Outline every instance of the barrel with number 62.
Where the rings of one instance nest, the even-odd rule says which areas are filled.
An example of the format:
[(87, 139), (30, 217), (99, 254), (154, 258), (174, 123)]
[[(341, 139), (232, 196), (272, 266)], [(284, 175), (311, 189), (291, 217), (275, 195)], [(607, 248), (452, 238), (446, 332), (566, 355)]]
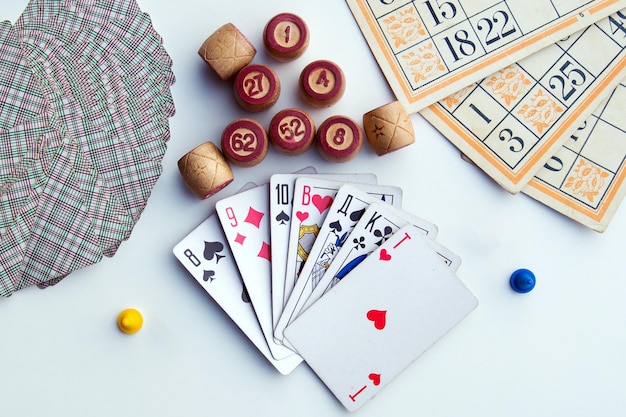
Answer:
[(226, 126), (222, 134), (221, 143), (222, 151), (226, 159), (234, 165), (242, 167), (250, 167), (258, 164), (264, 159), (268, 152), (269, 144), (266, 132), (262, 125), (253, 119), (245, 118), (241, 118), (233, 121)]

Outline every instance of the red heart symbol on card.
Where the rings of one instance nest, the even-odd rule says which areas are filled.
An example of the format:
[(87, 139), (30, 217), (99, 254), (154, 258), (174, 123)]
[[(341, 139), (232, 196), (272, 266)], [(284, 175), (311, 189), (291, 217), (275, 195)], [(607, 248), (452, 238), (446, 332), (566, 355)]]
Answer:
[(386, 249), (382, 249), (380, 252), (379, 259), (383, 261), (387, 261), (391, 260), (392, 257), (391, 256)]
[(300, 221), (301, 222), (305, 221), (309, 216), (308, 212), (304, 212), (298, 211), (296, 212), (296, 216)]
[(385, 328), (386, 324), (386, 316), (387, 310), (377, 310), (373, 309), (368, 311), (366, 315), (367, 319), (373, 322), (376, 329), (381, 330)]
[(368, 378), (372, 381), (375, 386), (377, 386), (380, 384), (381, 380), (381, 374), (371, 373), (368, 376)]
[(323, 197), (318, 194), (314, 194), (316, 195), (313, 195), (312, 200), (313, 205), (317, 208), (320, 213), (323, 213), (327, 208), (331, 206), (333, 199), (331, 196), (327, 196)]

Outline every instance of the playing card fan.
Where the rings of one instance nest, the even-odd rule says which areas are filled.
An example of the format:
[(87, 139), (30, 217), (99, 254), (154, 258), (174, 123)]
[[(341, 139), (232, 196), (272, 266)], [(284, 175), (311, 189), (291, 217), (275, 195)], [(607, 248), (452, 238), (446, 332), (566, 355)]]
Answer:
[(437, 226), (401, 209), (403, 191), (398, 187), (378, 184), (374, 174), (318, 174), (310, 167), (293, 174), (274, 174), (268, 184), (249, 187), (216, 203), (216, 211), (173, 248), (173, 253), (203, 288), (225, 311), (269, 362), (282, 374), (288, 374), (305, 361), (349, 411), (355, 410), (363, 405), (421, 354), (477, 307), (478, 301), (456, 276), (461, 261), (460, 257), (436, 241)]
[(150, 20), (134, 0), (57, 1), (32, 0), (14, 25), (4, 21), (0, 27), (0, 132), (2, 146), (0, 156), (0, 294), (5, 296), (30, 285), (46, 286), (59, 281), (73, 271), (114, 255), (122, 241), (129, 237), (162, 170), (161, 163), (169, 137), (168, 119), (175, 111), (170, 89), (175, 80), (171, 68), (172, 62)]

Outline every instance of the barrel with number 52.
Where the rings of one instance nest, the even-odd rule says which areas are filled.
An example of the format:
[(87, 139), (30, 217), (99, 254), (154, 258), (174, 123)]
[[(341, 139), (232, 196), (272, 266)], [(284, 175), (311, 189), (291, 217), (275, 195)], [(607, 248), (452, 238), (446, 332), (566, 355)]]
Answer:
[(302, 110), (295, 108), (287, 108), (277, 113), (272, 119), (269, 126), (268, 133), (271, 142), (276, 150), (287, 155), (299, 155), (308, 150), (314, 141), (315, 135), (315, 125), (313, 120), (310, 115)]

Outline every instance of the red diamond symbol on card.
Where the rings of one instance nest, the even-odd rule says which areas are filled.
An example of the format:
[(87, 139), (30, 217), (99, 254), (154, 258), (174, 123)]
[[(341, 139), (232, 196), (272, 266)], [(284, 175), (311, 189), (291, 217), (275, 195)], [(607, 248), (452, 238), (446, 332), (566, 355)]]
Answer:
[(237, 233), (237, 235), (234, 240), (235, 242), (240, 244), (243, 245), (246, 238), (246, 236), (242, 235), (239, 233)]
[(271, 258), (270, 245), (265, 242), (263, 242), (260, 250), (257, 256), (261, 258), (263, 258), (271, 262)]
[(253, 225), (257, 228), (259, 228), (260, 224), (261, 221), (264, 215), (264, 213), (255, 210), (254, 208), (250, 207), (247, 215), (244, 221)]

